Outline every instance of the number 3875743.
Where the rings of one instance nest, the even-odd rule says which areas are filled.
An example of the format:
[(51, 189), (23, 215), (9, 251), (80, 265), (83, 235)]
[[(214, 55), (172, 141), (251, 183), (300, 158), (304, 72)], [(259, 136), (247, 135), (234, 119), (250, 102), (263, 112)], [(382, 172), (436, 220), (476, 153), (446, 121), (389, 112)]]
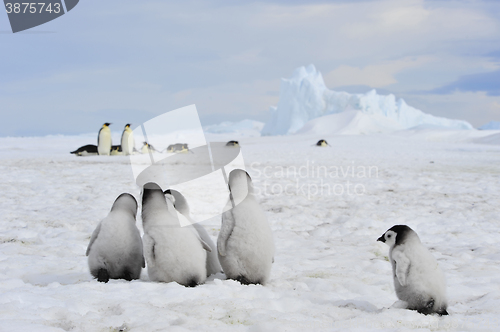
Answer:
[(15, 13), (16, 14), (23, 13), (40, 14), (45, 12), (58, 14), (61, 10), (61, 6), (60, 3), (53, 3), (55, 4), (50, 3), (46, 4), (47, 3), (5, 3), (7, 14)]

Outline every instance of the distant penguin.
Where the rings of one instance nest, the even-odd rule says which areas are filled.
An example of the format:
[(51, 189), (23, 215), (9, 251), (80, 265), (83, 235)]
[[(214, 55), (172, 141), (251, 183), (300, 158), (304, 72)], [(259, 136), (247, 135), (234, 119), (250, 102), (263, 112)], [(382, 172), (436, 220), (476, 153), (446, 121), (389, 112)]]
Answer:
[(98, 155), (97, 145), (86, 145), (84, 146), (83, 146), (74, 151), (73, 151), (69, 153), (74, 154), (78, 156), (85, 156), (94, 155)]
[(139, 231), (136, 225), (137, 203), (134, 197), (130, 194), (124, 193), (119, 196), (115, 201), (107, 217), (100, 222), (91, 237), (86, 253), (88, 257), (88, 263), (91, 274), (101, 282), (108, 282), (109, 279), (125, 279), (127, 280), (138, 279), (145, 264), (143, 253), (143, 246)]
[(323, 139), (319, 140), (316, 144), (316, 146), (322, 147), (326, 147), (329, 146), (329, 145), (326, 140)]
[(120, 145), (113, 145), (111, 148), (110, 155), (123, 155), (123, 153)]
[(190, 209), (186, 199), (181, 193), (173, 189), (169, 189), (164, 192), (167, 195), (172, 195), (174, 199), (174, 206), (176, 209), (178, 211), (187, 218), (198, 233), (200, 237), (204, 242), (208, 244), (212, 251), (207, 253), (206, 267), (207, 269), (207, 277), (213, 274), (221, 272), (221, 268), (218, 257), (217, 250), (216, 246), (210, 237), (203, 225), (197, 223), (191, 218), (190, 213)]
[(237, 141), (232, 140), (228, 142), (227, 141), (226, 146), (233, 146), (231, 147), (239, 146), (239, 142)]
[(126, 124), (122, 134), (121, 141), (121, 148), (124, 155), (129, 155), (133, 154), (135, 147), (135, 143), (132, 129), (130, 128), (131, 124)]
[(407, 308), (411, 310), (415, 310), (423, 314), (429, 314), (436, 313), (439, 315), (447, 315), (446, 285), (444, 276), (436, 260), (432, 255), (422, 244), (417, 234), (409, 227), (405, 225), (395, 225), (387, 231), (380, 237), (376, 240), (386, 243), (390, 247), (389, 256), (393, 272), (393, 279), (396, 292), (399, 299), (407, 303)]
[(189, 152), (188, 144), (186, 143), (178, 143), (170, 145), (169, 145), (166, 150), (170, 153), (185, 153)]
[(112, 123), (105, 123), (101, 128), (98, 134), (98, 154), (101, 155), (110, 155), (111, 150), (112, 146), (111, 132), (109, 126)]
[(222, 224), (217, 243), (219, 260), (227, 278), (234, 279), (244, 284), (265, 284), (269, 279), (275, 251), (272, 232), (265, 214), (254, 195), (252, 182), (248, 173), (240, 169), (234, 169), (229, 175), (229, 181), (230, 197), (222, 217)]
[(157, 150), (151, 145), (146, 142), (143, 142), (143, 145), (141, 149), (141, 153), (143, 154), (147, 154), (151, 152), (157, 152)]
[(207, 276), (206, 265), (206, 252), (211, 250), (209, 246), (200, 239), (196, 231), (190, 227), (181, 227), (173, 203), (164, 194), (161, 188), (155, 183), (148, 183), (143, 186), (142, 207), (142, 215), (144, 232), (143, 241), (149, 276), (152, 281), (170, 282), (174, 281), (188, 287), (193, 287), (204, 282)]

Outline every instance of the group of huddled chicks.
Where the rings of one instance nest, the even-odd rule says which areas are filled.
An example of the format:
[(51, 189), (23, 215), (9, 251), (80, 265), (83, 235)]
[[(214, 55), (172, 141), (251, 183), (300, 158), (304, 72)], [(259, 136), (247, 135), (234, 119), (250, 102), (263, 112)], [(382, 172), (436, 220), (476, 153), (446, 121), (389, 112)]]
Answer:
[[(275, 251), (272, 233), (265, 214), (254, 195), (252, 181), (248, 173), (240, 169), (235, 169), (229, 175), (229, 198), (223, 213), (221, 227), (216, 247), (203, 226), (193, 221), (187, 201), (181, 193), (172, 189), (163, 191), (157, 183), (145, 183), (142, 192), (142, 218), (144, 233), (142, 240), (136, 224), (137, 201), (130, 193), (121, 194), (115, 201), (108, 216), (100, 222), (91, 237), (86, 253), (91, 274), (103, 283), (112, 279), (139, 280), (142, 269), (147, 264), (149, 279), (153, 281), (168, 282), (174, 281), (189, 288), (204, 283), (207, 277), (213, 274), (224, 272), (227, 278), (236, 280), (244, 284), (265, 284), (269, 279)], [(392, 267), (394, 284), (397, 296), (402, 301), (396, 306), (418, 311), (423, 314), (447, 315), (446, 285), (444, 276), (435, 258), (421, 243), (417, 234), (407, 225), (395, 225), (377, 239), (390, 247), (389, 257)], [(316, 145), (322, 147), (329, 146), (325, 140), (320, 140)], [(238, 141), (230, 141), (226, 145), (237, 146)], [(181, 227), (183, 223), (191, 226)]]
[[(146, 183), (142, 190), (142, 218), (144, 233), (142, 240), (136, 224), (136, 217), (138, 206), (136, 199), (129, 193), (121, 194), (115, 201), (108, 216), (100, 222), (91, 237), (86, 253), (91, 274), (102, 282), (107, 282), (111, 279), (122, 279), (131, 280), (139, 278), (142, 270), (147, 264), (149, 279), (153, 281), (168, 282), (174, 281), (189, 288), (204, 283), (207, 277), (223, 271), (227, 278), (233, 279), (245, 284), (264, 284), (269, 278), (272, 264), (274, 260), (274, 244), (271, 230), (264, 212), (254, 196), (252, 182), (248, 173), (240, 169), (235, 169), (229, 175), (230, 196), (222, 216), (222, 223), (216, 247), (203, 226), (194, 222), (191, 218), (188, 204), (184, 196), (178, 191), (171, 189), (163, 191), (157, 183)], [(181, 227), (181, 218), (186, 218), (190, 226)]]

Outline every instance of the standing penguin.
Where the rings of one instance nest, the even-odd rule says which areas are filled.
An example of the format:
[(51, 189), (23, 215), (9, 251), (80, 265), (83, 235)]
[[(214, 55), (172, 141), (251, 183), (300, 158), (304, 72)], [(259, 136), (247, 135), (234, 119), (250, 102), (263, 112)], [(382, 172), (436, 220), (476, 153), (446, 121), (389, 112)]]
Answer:
[(211, 251), (207, 253), (206, 267), (207, 271), (207, 277), (213, 274), (221, 272), (221, 269), (215, 244), (211, 239), (208, 233), (204, 227), (193, 220), (190, 215), (190, 209), (186, 199), (181, 193), (173, 189), (169, 189), (164, 192), (167, 195), (172, 195), (174, 199), (174, 208), (178, 211), (188, 219), (190, 223), (195, 229), (198, 233), (200, 237), (211, 249)]
[(420, 313), (427, 314), (437, 313), (439, 315), (448, 315), (447, 309), (446, 290), (445, 278), (436, 260), (432, 255), (422, 244), (417, 234), (409, 227), (405, 225), (395, 225), (387, 231), (380, 237), (376, 240), (386, 243), (390, 247), (389, 256), (392, 265), (394, 285), (398, 298), (407, 303), (407, 308), (411, 310), (416, 310)]
[(148, 183), (143, 186), (142, 209), (142, 215), (144, 232), (143, 241), (149, 276), (151, 280), (156, 281), (169, 282), (174, 281), (185, 286), (193, 287), (204, 282), (207, 276), (206, 267), (206, 252), (211, 250), (209, 246), (201, 240), (194, 229), (189, 227), (181, 227), (173, 203), (165, 197), (161, 188), (155, 183)]
[(124, 155), (131, 155), (133, 152), (135, 148), (135, 143), (134, 139), (133, 132), (130, 127), (131, 126), (130, 124), (126, 124), (122, 134), (121, 141), (121, 148)]
[(110, 155), (111, 150), (112, 146), (111, 133), (109, 126), (112, 123), (104, 123), (98, 134), (98, 154), (101, 155)]
[(119, 196), (115, 201), (108, 216), (100, 222), (91, 237), (86, 253), (91, 274), (101, 282), (108, 282), (109, 279), (124, 279), (128, 280), (137, 279), (140, 277), (141, 270), (145, 265), (143, 253), (143, 247), (139, 231), (136, 225), (137, 202), (132, 195), (125, 193)]
[(264, 212), (255, 198), (251, 179), (246, 171), (239, 169), (234, 169), (229, 175), (229, 181), (230, 197), (226, 206), (226, 212), (223, 213), (221, 230), (218, 237), (217, 244), (220, 263), (227, 277), (239, 281), (243, 284), (264, 284), (269, 279), (271, 267), (274, 260), (274, 246), (272, 232)]

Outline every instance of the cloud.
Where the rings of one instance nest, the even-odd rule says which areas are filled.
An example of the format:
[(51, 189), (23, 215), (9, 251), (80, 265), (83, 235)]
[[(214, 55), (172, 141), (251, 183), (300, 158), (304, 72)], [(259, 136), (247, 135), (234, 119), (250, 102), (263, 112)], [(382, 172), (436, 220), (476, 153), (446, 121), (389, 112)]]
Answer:
[(401, 97), (410, 105), (427, 113), (439, 116), (457, 119), (464, 119), (468, 121), (476, 128), (492, 120), (500, 121), (500, 97), (487, 95), (485, 92), (466, 92), (456, 91), (452, 93), (444, 95), (440, 94), (398, 95), (397, 97)]
[(440, 94), (448, 94), (452, 93), (456, 91), (460, 91), (467, 92), (465, 91), (476, 92), (486, 92), (487, 95), (492, 96), (500, 96), (500, 70), (495, 70), (497, 71), (462, 76), (458, 80), (454, 82), (438, 88), (429, 91), (429, 93)]
[(325, 81), (328, 86), (334, 88), (339, 86), (360, 85), (365, 85), (376, 88), (380, 87), (384, 87), (398, 82), (394, 75), (405, 69), (413, 67), (418, 67), (432, 60), (429, 58), (421, 57), (423, 58), (407, 58), (395, 61), (387, 62), (381, 64), (369, 65), (362, 68), (344, 65), (338, 67), (325, 75)]
[[(259, 118), (272, 105), (276, 104), (280, 78), (290, 76), (296, 67), (312, 63), (323, 73), (328, 87), (357, 86), (383, 87), (398, 95), (406, 91), (420, 91), (434, 89), (465, 75), (498, 70), (496, 52), (500, 43), (499, 4), (495, 2), (396, 0), (366, 1), (255, 1), (168, 1), (144, 0), (139, 7), (134, 0), (111, 0), (100, 3), (98, 12), (92, 2), (82, 2), (68, 14), (43, 26), (42, 30), (57, 31), (51, 34), (0, 35), (0, 41), (5, 52), (0, 53), (0, 103), (2, 112), (23, 114), (25, 121), (21, 124), (13, 118), (3, 121), (5, 130), (25, 129), (38, 114), (56, 124), (68, 113), (82, 113), (82, 121), (102, 121), (98, 114), (109, 110), (152, 113), (156, 114), (192, 103), (197, 104), (202, 117), (208, 120), (211, 114), (218, 119), (222, 117)], [(7, 133), (0, 128), (0, 135)]]

